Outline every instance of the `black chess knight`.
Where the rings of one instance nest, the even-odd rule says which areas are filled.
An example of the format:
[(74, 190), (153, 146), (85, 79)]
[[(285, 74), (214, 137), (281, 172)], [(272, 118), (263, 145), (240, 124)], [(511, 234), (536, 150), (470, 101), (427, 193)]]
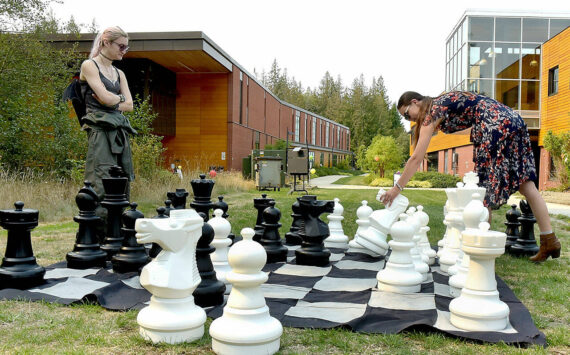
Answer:
[(85, 180), (84, 185), (76, 196), (76, 203), (79, 209), (79, 215), (74, 217), (74, 221), (80, 225), (76, 234), (76, 241), (73, 251), (66, 254), (67, 267), (74, 269), (85, 269), (95, 267), (105, 267), (106, 263), (107, 253), (101, 249), (98, 237), (96, 233), (97, 224), (100, 223), (101, 218), (96, 215), (95, 211), (99, 203), (97, 194), (91, 186), (91, 182)]
[(323, 213), (332, 213), (334, 210), (334, 201), (318, 200), (316, 196), (312, 195), (301, 196), (299, 201), (300, 205), (300, 213), (304, 228), (300, 231), (300, 235), (303, 240), (301, 247), (295, 251), (296, 259), (296, 263), (301, 265), (320, 266), (325, 266), (329, 264), (329, 258), (331, 254), (329, 250), (324, 248), (324, 239), (328, 237), (330, 233), (328, 225), (318, 217)]
[(0, 289), (8, 288), (25, 289), (44, 283), (45, 269), (37, 264), (36, 259), (33, 253), (31, 241), (31, 232), (38, 224), (39, 211), (31, 209), (24, 209), (24, 203), (19, 201), (14, 204), (15, 210), (0, 210), (0, 226), (7, 230), (7, 242), (5, 255), (0, 266)]

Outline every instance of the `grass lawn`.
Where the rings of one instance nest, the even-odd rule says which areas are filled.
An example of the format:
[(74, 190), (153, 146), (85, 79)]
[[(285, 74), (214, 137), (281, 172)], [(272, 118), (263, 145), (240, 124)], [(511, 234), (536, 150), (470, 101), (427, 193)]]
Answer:
[[(388, 353), (414, 354), (418, 353), (469, 354), (570, 353), (570, 289), (569, 270), (570, 218), (557, 216), (552, 221), (563, 246), (561, 258), (536, 265), (526, 260), (504, 255), (497, 259), (496, 271), (528, 308), (538, 328), (545, 333), (548, 341), (548, 348), (519, 349), (505, 344), (484, 344), (453, 338), (438, 332), (414, 331), (392, 335), (355, 333), (341, 329), (321, 330), (284, 328), (280, 353), (287, 354), (348, 353), (371, 354)], [(97, 305), (85, 304), (62, 306), (48, 303), (0, 300), (0, 352), (5, 353), (165, 353), (169, 354), (192, 353), (211, 353), (211, 340), (207, 334), (211, 319), (206, 324), (206, 334), (199, 342), (176, 345), (154, 345), (143, 340), (138, 334), (137, 311), (118, 312), (108, 311)], [(69, 222), (42, 224), (32, 232), (34, 253), (42, 266), (65, 260), (66, 252), (72, 250), (77, 227), (70, 215)], [(339, 197), (345, 210), (343, 224), (346, 235), (353, 236), (356, 230), (356, 210), (365, 198), (373, 209), (383, 208), (375, 199), (377, 190), (316, 190), (311, 191), (321, 199)], [(421, 204), (430, 218), (430, 242), (435, 245), (446, 229), (442, 222), (445, 193), (441, 191), (423, 191), (404, 190), (412, 206)], [(259, 191), (227, 193), (224, 199), (229, 205), (230, 220), (233, 232), (237, 234), (243, 227), (254, 227), (257, 212), (253, 207), (253, 198), (261, 196)], [(268, 196), (275, 199), (282, 214), (280, 232), (283, 238), (291, 223), (291, 205), (299, 195), (290, 196), (283, 190), (279, 192), (267, 192)], [(505, 214), (509, 206), (504, 206), (493, 214), (492, 230), (505, 231)], [(156, 205), (145, 203), (139, 206), (146, 217), (156, 216), (155, 207), (162, 202), (157, 200)], [(6, 232), (0, 231), (0, 250), (5, 250)]]
[(343, 177), (333, 182), (333, 184), (344, 185), (368, 185), (365, 181), (366, 176), (359, 175), (357, 176), (351, 176)]

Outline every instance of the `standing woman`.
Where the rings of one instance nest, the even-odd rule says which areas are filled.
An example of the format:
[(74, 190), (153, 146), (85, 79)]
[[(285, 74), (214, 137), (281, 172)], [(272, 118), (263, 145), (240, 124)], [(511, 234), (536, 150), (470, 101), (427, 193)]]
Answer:
[(397, 105), (398, 112), (407, 120), (415, 122), (413, 144), (415, 148), (397, 184), (383, 196), (382, 201), (389, 206), (418, 168), (423, 160), (433, 133), (438, 129), (445, 133), (452, 133), (472, 127), (470, 140), (473, 144), (473, 159), (480, 183), (487, 189), (484, 203), (489, 209), (489, 222), (491, 218), (491, 209), (496, 209), (505, 204), (512, 193), (519, 191), (525, 196), (539, 224), (541, 245), (538, 253), (529, 259), (536, 262), (543, 262), (550, 256), (556, 258), (560, 256), (561, 244), (553, 232), (546, 204), (533, 182), (538, 180), (528, 132), (523, 119), (512, 109), (497, 101), (484, 96), (468, 92), (449, 92), (435, 98), (421, 95), (415, 92), (408, 91), (401, 96)]
[(120, 165), (131, 182), (134, 176), (130, 145), (128, 134), (137, 134), (122, 112), (133, 110), (133, 102), (126, 78), (123, 72), (112, 65), (113, 61), (122, 59), (128, 50), (128, 35), (119, 27), (109, 27), (97, 35), (88, 59), (83, 62), (81, 66), (80, 79), (86, 103), (86, 115), (82, 118), (83, 128), (88, 134), (88, 148), (85, 171), (85, 179), (91, 181), (96, 192), (101, 199), (104, 194), (102, 179), (109, 177), (109, 168), (114, 165)]

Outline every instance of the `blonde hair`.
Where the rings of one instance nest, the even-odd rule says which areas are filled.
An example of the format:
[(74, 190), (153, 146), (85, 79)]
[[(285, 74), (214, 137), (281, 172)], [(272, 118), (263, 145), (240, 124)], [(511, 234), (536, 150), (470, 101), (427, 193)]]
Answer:
[(105, 40), (112, 42), (122, 37), (128, 38), (128, 34), (118, 26), (113, 26), (106, 29), (98, 34), (94, 40), (92, 48), (88, 58), (93, 58), (100, 54), (102, 48), (103, 48)]

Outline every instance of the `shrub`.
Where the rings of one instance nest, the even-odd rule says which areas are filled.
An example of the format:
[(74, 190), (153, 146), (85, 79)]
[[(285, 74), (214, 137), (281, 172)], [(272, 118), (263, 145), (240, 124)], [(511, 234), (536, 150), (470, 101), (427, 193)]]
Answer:
[(561, 191), (570, 188), (570, 131), (555, 134), (549, 130), (544, 140), (544, 147), (547, 149), (551, 156), (556, 170), (556, 176), (561, 185)]
[(406, 186), (406, 187), (415, 188), (429, 188), (433, 187), (430, 181), (426, 181), (410, 180)]
[(311, 175), (313, 177), (319, 177), (331, 175), (361, 175), (363, 172), (359, 170), (346, 169), (340, 169), (337, 167), (314, 167), (315, 171), (316, 170), (315, 174)]
[(410, 182), (415, 180), (416, 181), (429, 181), (434, 188), (439, 188), (456, 187), (457, 182), (461, 181), (461, 178), (452, 175), (435, 172), (416, 172), (412, 177)]
[(388, 178), (384, 178), (378, 177), (379, 178), (375, 178), (371, 183), (370, 181), (369, 186), (390, 187), (394, 186), (393, 185), (393, 180)]

